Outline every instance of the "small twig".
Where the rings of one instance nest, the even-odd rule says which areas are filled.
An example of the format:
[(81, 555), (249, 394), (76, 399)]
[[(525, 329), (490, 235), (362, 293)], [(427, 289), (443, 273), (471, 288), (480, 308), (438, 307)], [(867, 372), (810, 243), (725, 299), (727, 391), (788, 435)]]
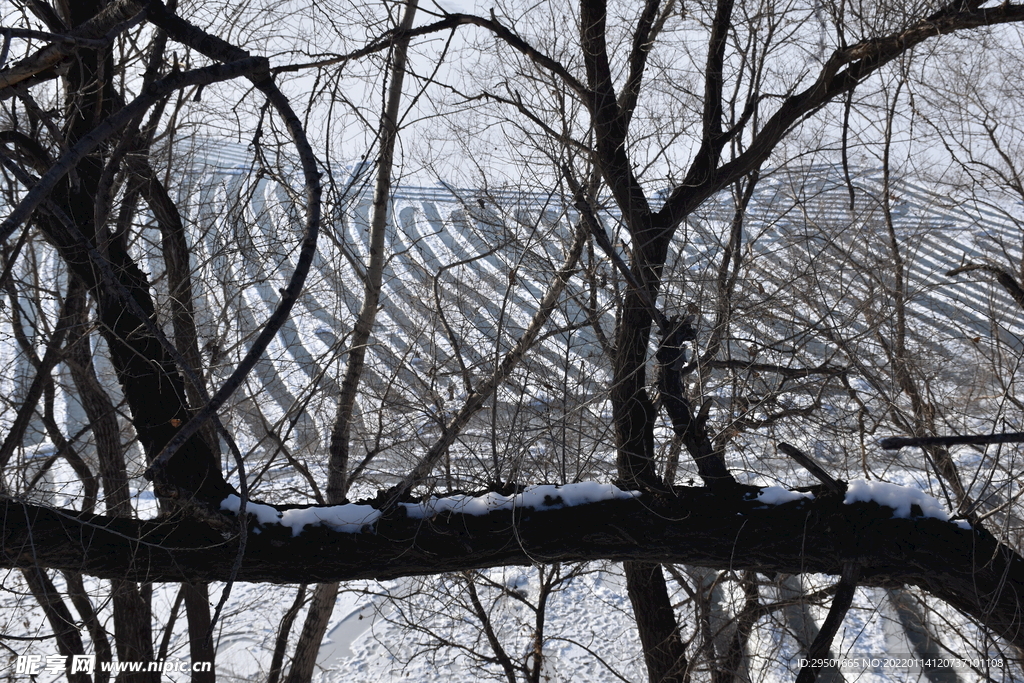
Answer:
[(786, 455), (790, 457), (809, 472), (823, 484), (830, 492), (838, 494), (845, 493), (842, 484), (833, 478), (820, 467), (812, 458), (790, 444), (783, 442), (779, 442), (777, 448)]

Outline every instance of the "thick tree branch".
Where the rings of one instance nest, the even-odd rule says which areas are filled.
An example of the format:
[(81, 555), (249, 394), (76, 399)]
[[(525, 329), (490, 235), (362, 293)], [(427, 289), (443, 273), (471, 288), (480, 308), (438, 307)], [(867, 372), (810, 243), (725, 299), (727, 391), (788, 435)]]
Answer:
[[(819, 491), (818, 498), (769, 507), (752, 496), (756, 488), (724, 494), (703, 488), (676, 488), (674, 492), (556, 509), (499, 511), (480, 516), (441, 514), (429, 519), (406, 519), (402, 507), (363, 533), (334, 532), (324, 527), (309, 527), (298, 537), (287, 527), (268, 525), (249, 537), (246, 555), (236, 578), (241, 581), (291, 583), (361, 579), (383, 579), (506, 565), (605, 559), (687, 564), (725, 569), (798, 574), (810, 572), (840, 575), (851, 562), (860, 570), (858, 584), (871, 586), (916, 585), (982, 622), (995, 634), (1024, 647), (1024, 626), (1020, 606), (1024, 590), (1024, 560), (982, 528), (966, 529), (934, 518), (892, 518), (893, 510), (873, 503), (843, 504), (843, 498)], [(146, 521), (64, 512), (9, 499), (0, 500), (1, 567), (44, 567), (77, 571), (101, 577), (149, 581), (215, 581), (229, 578), (238, 543), (199, 521), (182, 518)]]
[(686, 363), (686, 344), (693, 341), (697, 336), (690, 317), (675, 320), (663, 334), (656, 356), (659, 364), (661, 401), (669, 417), (676, 435), (683, 443), (696, 464), (699, 475), (706, 485), (710, 486), (736, 483), (726, 467), (723, 453), (715, 448), (706, 428), (706, 412), (702, 411), (695, 415), (683, 382), (684, 367)]
[(595, 160), (619, 207), (631, 231), (637, 237), (649, 213), (647, 198), (632, 168), (627, 152), (628, 119), (619, 107), (607, 52), (606, 33), (607, 8), (605, 0), (582, 0), (580, 22), (581, 45), (589, 89), (583, 100), (590, 112), (597, 152)]
[(1008, 432), (999, 434), (977, 435), (961, 435), (922, 437), (888, 437), (881, 440), (879, 444), (884, 450), (896, 450), (908, 446), (920, 446), (980, 445), (998, 443), (1017, 443), (1024, 442), (1024, 432)]
[(646, 0), (634, 32), (632, 45), (628, 60), (629, 72), (619, 97), (619, 109), (622, 111), (627, 127), (637, 104), (649, 53), (668, 16), (674, 8), (674, 0), (667, 2), (663, 11), (659, 14), (660, 0)]
[[(385, 107), (381, 114), (379, 129), (380, 146), (372, 199), (368, 246), (369, 253), (364, 280), (363, 301), (354, 324), (329, 447), (327, 498), (331, 503), (342, 503), (351, 482), (348, 477), (352, 420), (365, 362), (365, 357), (377, 315), (383, 284), (383, 272), (386, 259), (385, 240), (389, 209), (392, 198), (392, 177), (395, 148), (398, 140), (403, 83), (406, 75), (408, 40), (396, 42), (392, 56), (390, 80)], [(407, 0), (400, 26), (405, 29), (410, 28), (416, 16), (417, 0)]]
[[(176, 451), (209, 420), (242, 383), (287, 319), (303, 288), (315, 254), (321, 219), (321, 188), (318, 164), (301, 122), (288, 101), (265, 69), (249, 69), (245, 73), (277, 112), (291, 136), (300, 160), (306, 198), (306, 213), (301, 244), (295, 267), (286, 287), (281, 290), (281, 299), (243, 358), (229, 377), (203, 407), (168, 441), (147, 471), (148, 476), (169, 492), (175, 487), (175, 479), (167, 476), (166, 466)], [(167, 10), (161, 3), (155, 2), (150, 10), (153, 21), (172, 38), (187, 45), (211, 58), (225, 61), (223, 69), (235, 64), (246, 64), (251, 59), (258, 59), (261, 64), (266, 64), (265, 58), (250, 58), (246, 52), (186, 22)], [(246, 483), (241, 483), (244, 504)]]
[(810, 457), (790, 444), (783, 442), (779, 442), (777, 446), (779, 450), (794, 460), (808, 471), (817, 479), (829, 490), (834, 493), (839, 494), (844, 493), (845, 489)]
[(702, 122), (703, 126), (701, 145), (683, 182), (683, 186), (694, 186), (706, 182), (718, 164), (722, 150), (727, 138), (722, 129), (723, 111), (722, 97), (724, 86), (724, 74), (725, 52), (732, 21), (733, 0), (718, 0), (715, 17), (712, 25), (704, 74), (705, 80)]
[(493, 16), (489, 19), (480, 16), (458, 13), (449, 13), (441, 20), (428, 24), (412, 28), (400, 27), (390, 31), (361, 48), (345, 55), (336, 55), (312, 62), (275, 67), (271, 73), (298, 71), (311, 68), (319, 68), (345, 63), (372, 54), (386, 50), (403, 41), (408, 41), (416, 37), (453, 29), (462, 26), (476, 26), (490, 31), (497, 37), (541, 67), (559, 77), (572, 90), (582, 97), (589, 95), (587, 87), (583, 84), (559, 62), (537, 49), (500, 22)]
[(609, 237), (597, 213), (592, 206), (586, 190), (576, 179), (568, 167), (564, 166), (562, 170), (563, 176), (573, 193), (573, 205), (580, 213), (580, 219), (592, 235), (595, 241), (619, 272), (660, 330), (666, 331), (670, 328), (668, 318), (657, 307), (655, 302), (616, 250)]
[(674, 612), (661, 566), (655, 563), (626, 561), (623, 567), (627, 581), (627, 591), (632, 604), (650, 681), (654, 683), (684, 683), (687, 679), (688, 659), (686, 655), (686, 645), (682, 642), (679, 625)]
[(852, 604), (856, 588), (856, 568), (851, 564), (845, 568), (836, 589), (836, 593), (826, 619), (817, 635), (808, 650), (807, 657), (810, 663), (802, 668), (795, 683), (814, 683), (823, 667), (814, 664), (827, 658), (833, 641), (848, 611)]
[(91, 20), (73, 30), (67, 35), (55, 36), (52, 43), (6, 69), (0, 70), (0, 99), (13, 95), (14, 90), (9, 88), (58, 65), (61, 61), (69, 57), (84, 44), (106, 44), (112, 41), (117, 34), (130, 26), (142, 17), (138, 16), (146, 4), (146, 0), (118, 0), (111, 3)]
[(701, 362), (705, 367), (742, 372), (761, 373), (774, 373), (786, 380), (804, 378), (816, 375), (831, 376), (843, 376), (849, 374), (851, 368), (825, 363), (817, 366), (805, 367), (794, 367), (772, 363), (763, 363), (732, 359), (710, 360)]

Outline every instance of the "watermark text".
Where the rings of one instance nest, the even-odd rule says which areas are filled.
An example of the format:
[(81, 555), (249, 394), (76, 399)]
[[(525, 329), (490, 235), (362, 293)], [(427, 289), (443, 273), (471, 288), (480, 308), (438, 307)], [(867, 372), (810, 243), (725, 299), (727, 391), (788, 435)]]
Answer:
[(16, 660), (15, 673), (28, 675), (72, 673), (83, 673), (92, 674), (97, 671), (113, 673), (134, 672), (184, 673), (199, 672), (207, 672), (212, 670), (212, 663), (202, 661), (192, 662), (185, 660), (127, 661), (97, 661), (96, 655), (73, 655), (69, 656), (59, 655), (19, 655)]

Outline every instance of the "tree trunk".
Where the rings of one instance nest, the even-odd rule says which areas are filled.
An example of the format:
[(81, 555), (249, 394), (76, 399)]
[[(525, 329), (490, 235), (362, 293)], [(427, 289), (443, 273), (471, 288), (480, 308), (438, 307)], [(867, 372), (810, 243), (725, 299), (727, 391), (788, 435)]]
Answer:
[(211, 631), (211, 617), (208, 585), (204, 583), (183, 583), (181, 587), (186, 610), (189, 638), (189, 652), (191, 662), (207, 662), (211, 663), (210, 671), (192, 671), (192, 683), (214, 683), (216, 676), (214, 665), (216, 652), (213, 643), (213, 635)]
[(337, 598), (339, 586), (338, 582), (317, 584), (310, 602), (310, 608), (305, 620), (285, 683), (309, 683), (314, 672), (320, 647)]
[(678, 623), (672, 607), (661, 565), (641, 562), (625, 562), (624, 566), (628, 592), (641, 640), (650, 683), (681, 683), (687, 680), (687, 661), (685, 647), (681, 640)]
[[(355, 322), (329, 447), (327, 499), (330, 504), (346, 503), (346, 494), (351, 481), (347, 478), (353, 413), (363, 371), (366, 353), (379, 305), (385, 256), (385, 235), (391, 195), (394, 150), (398, 138), (400, 106), (407, 61), (408, 38), (396, 42), (392, 57), (387, 99), (380, 121), (381, 144), (374, 187), (369, 236), (369, 261), (365, 273), (363, 301)], [(317, 656), (340, 586), (336, 583), (318, 585), (314, 591), (286, 683), (308, 683), (312, 676)], [(418, 0), (406, 0), (399, 29), (407, 30), (413, 25)]]

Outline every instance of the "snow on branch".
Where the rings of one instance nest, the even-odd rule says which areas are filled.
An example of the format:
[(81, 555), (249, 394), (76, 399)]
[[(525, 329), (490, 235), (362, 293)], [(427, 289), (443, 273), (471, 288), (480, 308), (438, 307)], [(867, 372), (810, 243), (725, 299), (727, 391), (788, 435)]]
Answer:
[[(520, 493), (508, 496), (495, 492), (487, 492), (481, 495), (460, 494), (447, 497), (432, 497), (420, 503), (399, 503), (400, 507), (410, 519), (424, 519), (447, 513), (479, 516), (493, 512), (521, 509), (554, 509), (604, 501), (628, 499), (639, 496), (639, 491), (624, 491), (611, 484), (595, 482), (583, 482), (569, 485), (539, 485), (527, 487)], [(370, 531), (372, 525), (382, 516), (382, 512), (366, 504), (351, 504), (279, 510), (269, 505), (249, 502), (244, 509), (260, 525), (276, 524), (290, 528), (293, 536), (299, 536), (307, 526), (323, 525), (334, 531), (350, 533)], [(220, 509), (238, 514), (241, 502), (239, 496), (231, 494), (221, 502)]]
[[(923, 491), (914, 488), (878, 481), (855, 480), (848, 483), (844, 503), (848, 505), (858, 502), (872, 501), (894, 510), (893, 517), (910, 519), (913, 506), (919, 506), (922, 516), (946, 521), (950, 521), (950, 515), (938, 500)], [(971, 529), (970, 524), (963, 520), (954, 522), (963, 529)]]
[[(791, 492), (771, 487), (741, 486), (729, 491), (695, 487), (640, 495), (586, 484), (549, 490), (542, 486), (509, 497), (483, 496), (433, 499), (417, 507), (401, 506), (377, 518), (363, 533), (340, 533), (330, 527), (364, 523), (367, 506), (344, 506), (336, 511), (284, 510), (253, 504), (245, 553), (236, 575), (238, 581), (288, 583), (394, 578), (501, 566), (602, 560), (686, 564), (722, 569), (799, 574), (811, 572), (839, 575), (852, 564), (858, 569), (858, 585), (915, 585), (981, 621), (994, 633), (1024, 647), (1024, 629), (1017, 596), (1024, 593), (1024, 560), (982, 527), (965, 528), (943, 520), (941, 508), (918, 490), (854, 482), (850, 499), (817, 486), (806, 492)], [(231, 576), (240, 540), (233, 519), (218, 527), (182, 514), (151, 520), (135, 520), (51, 509), (7, 498), (0, 500), (0, 567), (39, 567), (75, 571), (103, 578), (161, 582), (224, 580)], [(898, 516), (905, 504), (911, 514), (917, 504), (923, 514), (910, 518)]]

